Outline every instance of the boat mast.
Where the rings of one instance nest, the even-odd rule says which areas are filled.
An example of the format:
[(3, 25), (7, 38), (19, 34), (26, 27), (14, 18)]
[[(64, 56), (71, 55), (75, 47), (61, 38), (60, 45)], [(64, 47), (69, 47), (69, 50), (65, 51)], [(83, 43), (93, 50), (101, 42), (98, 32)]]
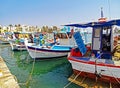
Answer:
[(103, 15), (103, 7), (101, 7), (101, 18), (105, 17)]
[(105, 16), (104, 18), (103, 11), (103, 7), (101, 7), (101, 18), (98, 19), (99, 22), (106, 22), (107, 18)]

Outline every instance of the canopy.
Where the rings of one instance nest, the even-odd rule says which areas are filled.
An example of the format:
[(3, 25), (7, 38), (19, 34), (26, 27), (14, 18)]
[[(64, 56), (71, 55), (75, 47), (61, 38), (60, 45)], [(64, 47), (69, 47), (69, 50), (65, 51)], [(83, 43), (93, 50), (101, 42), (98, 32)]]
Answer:
[(120, 26), (120, 19), (115, 19), (117, 20), (112, 20), (105, 22), (91, 22), (83, 24), (68, 24), (63, 26), (67, 26), (78, 27), (84, 28), (89, 27), (101, 27), (102, 25), (102, 27), (106, 26), (110, 26), (115, 25)]

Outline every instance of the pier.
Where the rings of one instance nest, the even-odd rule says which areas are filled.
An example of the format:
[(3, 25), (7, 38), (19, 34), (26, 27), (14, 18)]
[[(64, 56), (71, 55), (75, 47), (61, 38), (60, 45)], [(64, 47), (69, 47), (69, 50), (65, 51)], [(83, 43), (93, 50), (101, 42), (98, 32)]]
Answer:
[(14, 75), (12, 75), (4, 61), (2, 57), (0, 55), (0, 88), (20, 88), (18, 82), (17, 84), (17, 80)]

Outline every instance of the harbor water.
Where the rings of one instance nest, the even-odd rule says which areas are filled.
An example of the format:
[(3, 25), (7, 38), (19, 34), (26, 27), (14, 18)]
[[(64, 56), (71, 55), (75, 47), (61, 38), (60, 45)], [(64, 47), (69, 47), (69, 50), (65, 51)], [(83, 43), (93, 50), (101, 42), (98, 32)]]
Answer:
[[(63, 88), (69, 83), (68, 79), (72, 74), (72, 69), (71, 65), (67, 59), (67, 57), (50, 59), (44, 60), (35, 60), (30, 57), (27, 51), (12, 51), (10, 45), (6, 45), (0, 44), (0, 56), (3, 58), (12, 74), (16, 77), (16, 79), (20, 86), (20, 88)], [(72, 83), (65, 88), (83, 88), (75, 84)]]

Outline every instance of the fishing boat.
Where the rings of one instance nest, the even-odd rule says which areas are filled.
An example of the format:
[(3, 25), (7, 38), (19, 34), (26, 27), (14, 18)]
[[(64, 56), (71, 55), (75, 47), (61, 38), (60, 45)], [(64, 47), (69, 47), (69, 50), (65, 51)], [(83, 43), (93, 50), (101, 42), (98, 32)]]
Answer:
[(29, 53), (29, 54), (32, 58), (39, 59), (46, 59), (44, 58), (48, 59), (53, 58), (63, 57), (68, 55), (68, 52), (70, 52), (71, 48), (72, 47), (68, 46), (63, 45), (65, 46), (59, 45), (54, 45), (51, 47), (45, 47), (47, 46), (43, 47), (39, 46), (40, 45), (36, 46), (32, 45), (27, 45), (27, 49)]
[(17, 51), (22, 50), (26, 50), (26, 48), (24, 44), (23, 43), (19, 43), (19, 44), (15, 42), (11, 41), (9, 42), (12, 49), (14, 51), (19, 50)]
[[(53, 38), (54, 39), (47, 40), (49, 39), (45, 36), (47, 35), (43, 35), (42, 33), (39, 35), (39, 42), (40, 43), (36, 44), (36, 40), (37, 42), (38, 40), (35, 39), (35, 36), (33, 40), (34, 40), (34, 43), (28, 43), (26, 40), (25, 44), (28, 52), (31, 57), (37, 59), (49, 59), (54, 58), (63, 57), (68, 55), (68, 52), (70, 52), (72, 46), (68, 45), (62, 45), (59, 43), (59, 39), (57, 42), (55, 35)], [(54, 41), (52, 42), (48, 42), (48, 41), (52, 40)]]
[(0, 35), (0, 44), (9, 44), (8, 38), (9, 34), (6, 32), (2, 33)]
[(3, 37), (0, 36), (0, 44), (9, 44), (9, 42), (7, 38)]
[(113, 30), (114, 30), (116, 26), (120, 26), (120, 19), (114, 19), (116, 20), (102, 21), (94, 22), (90, 22), (83, 24), (69, 24), (64, 26), (69, 26), (83, 28), (92, 28), (92, 43), (87, 45), (85, 45), (83, 41), (80, 33), (79, 32), (75, 32), (73, 35), (77, 45), (77, 47), (72, 48), (71, 52), (68, 55), (68, 59), (72, 66), (73, 70), (75, 74), (79, 74), (79, 76), (82, 76), (92, 78), (96, 80), (101, 80), (107, 82), (118, 84), (120, 85), (120, 38), (118, 38), (118, 43), (115, 47), (114, 40), (114, 36)]
[(14, 32), (9, 39), (9, 42), (11, 47), (13, 51), (15, 50), (19, 50), (17, 51), (22, 50), (26, 50), (26, 46), (25, 46), (24, 42), (26, 39), (30, 39), (30, 37), (32, 37), (31, 33), (28, 33), (24, 32), (26, 33), (22, 32)]

